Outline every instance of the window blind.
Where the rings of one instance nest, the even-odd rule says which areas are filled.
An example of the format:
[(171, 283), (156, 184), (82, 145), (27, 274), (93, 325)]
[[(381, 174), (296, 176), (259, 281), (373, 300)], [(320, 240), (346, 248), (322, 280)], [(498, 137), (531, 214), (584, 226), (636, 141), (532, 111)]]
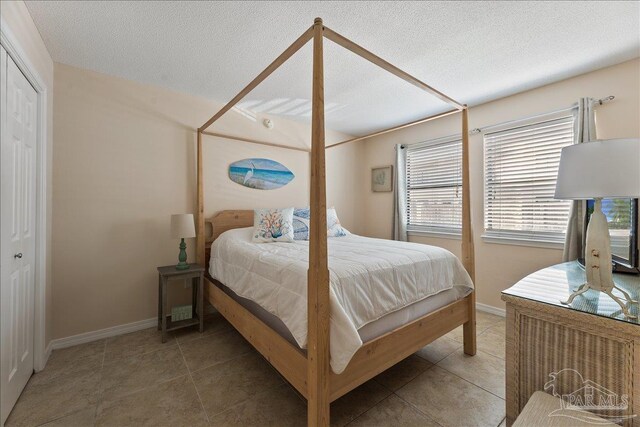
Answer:
[(568, 116), (486, 134), (484, 138), (485, 196), (485, 236), (490, 237), (512, 238), (542, 242), (560, 243), (564, 241), (571, 201), (554, 199), (554, 195), (561, 149), (574, 143), (574, 117)]
[(408, 232), (415, 231), (460, 235), (461, 231), (462, 193), (461, 160), (461, 140), (458, 136), (441, 139), (410, 145), (407, 149), (406, 169), (407, 213), (407, 228)]

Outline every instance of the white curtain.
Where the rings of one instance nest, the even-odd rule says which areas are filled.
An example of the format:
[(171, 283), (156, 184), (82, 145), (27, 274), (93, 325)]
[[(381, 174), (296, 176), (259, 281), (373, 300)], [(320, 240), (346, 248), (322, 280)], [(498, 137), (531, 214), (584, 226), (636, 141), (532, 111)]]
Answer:
[[(563, 262), (571, 261), (577, 259), (582, 256), (584, 242), (583, 229), (584, 228), (585, 202), (576, 200), (572, 202), (565, 240), (563, 255)], [(589, 98), (581, 98), (578, 103), (578, 107), (574, 114), (576, 116), (574, 132), (575, 138), (575, 143), (581, 143), (590, 141), (596, 139), (596, 133), (594, 107), (595, 103), (593, 99)]]
[(407, 207), (406, 194), (406, 146), (399, 144), (395, 146), (396, 154), (396, 158), (394, 170), (394, 204), (393, 227), (393, 240), (407, 241), (407, 219), (406, 211)]

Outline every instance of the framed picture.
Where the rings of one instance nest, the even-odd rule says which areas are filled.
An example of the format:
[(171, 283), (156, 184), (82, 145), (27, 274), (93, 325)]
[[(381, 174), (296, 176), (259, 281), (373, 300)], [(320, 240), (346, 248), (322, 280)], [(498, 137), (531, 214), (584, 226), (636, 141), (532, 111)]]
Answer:
[(391, 192), (393, 189), (393, 165), (381, 167), (372, 168), (371, 177), (371, 188), (373, 192)]

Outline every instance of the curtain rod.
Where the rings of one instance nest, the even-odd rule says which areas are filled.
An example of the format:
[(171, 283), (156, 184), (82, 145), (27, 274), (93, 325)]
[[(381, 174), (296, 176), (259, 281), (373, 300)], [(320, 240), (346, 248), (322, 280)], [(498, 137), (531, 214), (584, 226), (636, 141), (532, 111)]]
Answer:
[[(505, 122), (480, 128), (474, 128), (468, 133), (472, 135), (481, 133), (499, 127), (511, 125), (514, 125), (521, 122), (556, 114), (572, 110), (577, 107), (577, 104), (573, 104), (572, 106), (554, 111), (518, 119)], [(594, 100), (594, 103), (601, 105), (613, 101), (615, 98), (615, 96), (608, 96), (600, 99)]]

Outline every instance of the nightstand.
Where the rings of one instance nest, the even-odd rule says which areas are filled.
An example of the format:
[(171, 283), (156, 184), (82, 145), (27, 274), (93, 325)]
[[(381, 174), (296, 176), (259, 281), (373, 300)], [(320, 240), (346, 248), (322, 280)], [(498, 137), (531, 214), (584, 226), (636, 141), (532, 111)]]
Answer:
[[(165, 266), (157, 268), (159, 275), (158, 314), (158, 330), (162, 330), (162, 343), (166, 342), (167, 332), (199, 324), (199, 331), (203, 332), (204, 328), (203, 297), (203, 285), (204, 267), (196, 264), (190, 264), (188, 269), (182, 270), (177, 270), (175, 265)], [(191, 279), (192, 295), (192, 318), (173, 322), (170, 314), (167, 314), (167, 288), (170, 280), (177, 282), (176, 278), (181, 280), (177, 283), (183, 283), (182, 280), (187, 280)]]
[[(591, 405), (576, 405), (610, 421), (620, 423), (625, 426), (640, 426), (640, 324), (638, 320), (624, 317), (619, 306), (606, 294), (591, 290), (576, 298), (570, 306), (560, 304), (587, 279), (585, 272), (576, 261), (551, 266), (533, 273), (502, 293), (507, 308), (506, 337), (506, 419), (508, 427), (512, 424), (534, 392), (542, 391), (580, 403), (596, 402)], [(640, 294), (640, 277), (632, 275), (614, 274), (614, 281), (637, 301)], [(638, 304), (629, 309), (634, 314), (638, 315)]]

